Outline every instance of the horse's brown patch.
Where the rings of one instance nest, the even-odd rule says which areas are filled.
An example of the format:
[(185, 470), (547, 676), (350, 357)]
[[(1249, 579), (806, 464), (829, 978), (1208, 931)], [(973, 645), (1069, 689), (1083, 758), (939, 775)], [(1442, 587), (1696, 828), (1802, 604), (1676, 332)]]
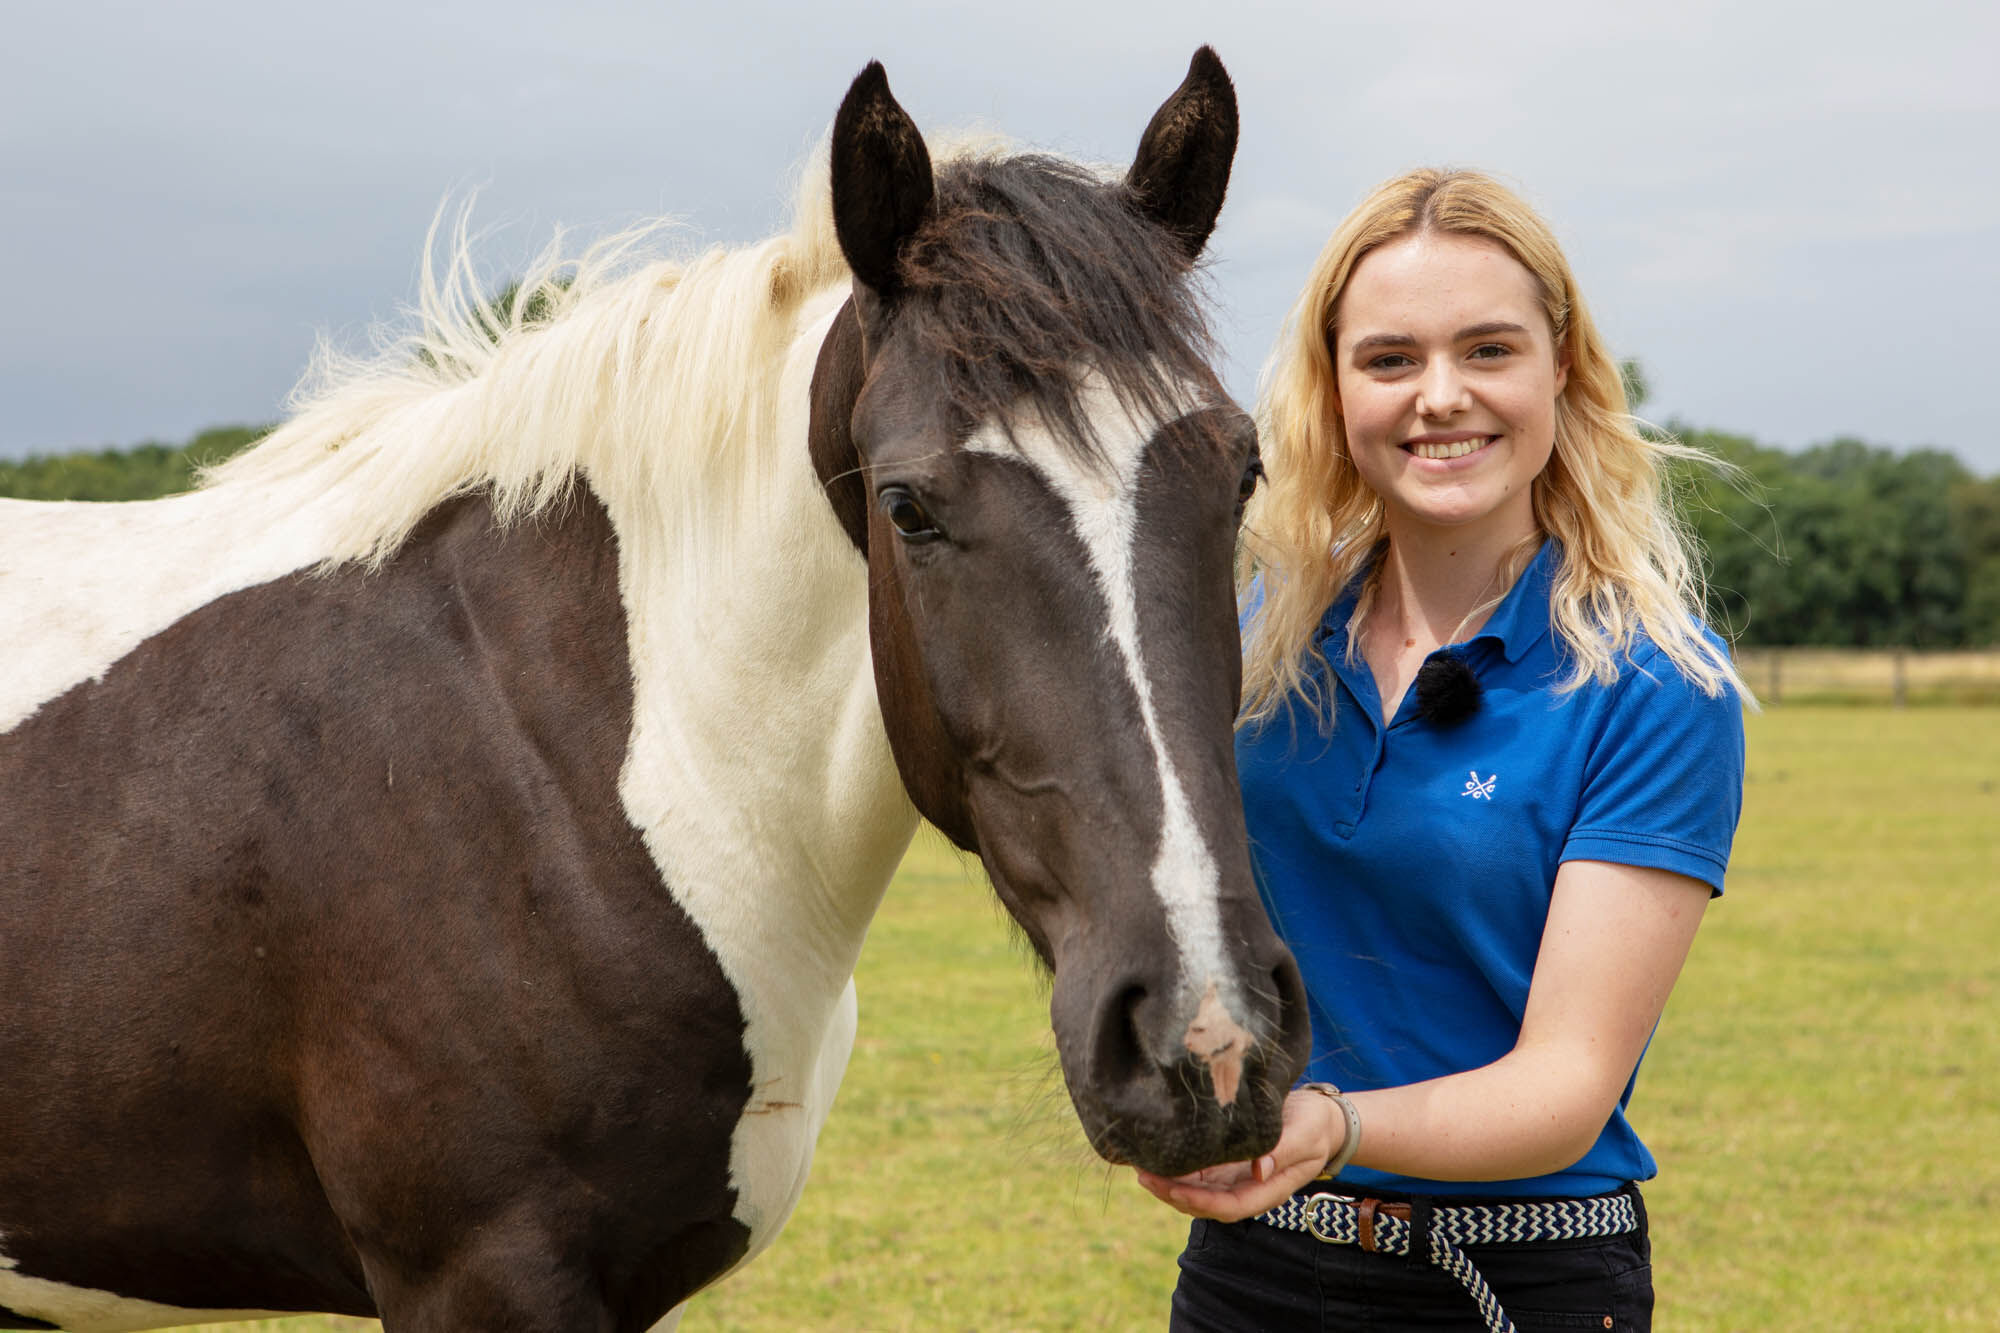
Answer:
[(631, 679), (612, 525), (582, 486), (556, 516), (500, 531), (478, 497), (443, 505), (381, 572), (303, 573), (229, 595), (197, 610), (0, 738), (0, 977), (0, 1070), (0, 1237), (21, 1274), (180, 1306), (376, 1312), (384, 1301), (419, 1307), (444, 1274), (489, 1284), (504, 1309), (610, 1309), (619, 1328), (642, 1328), (745, 1251), (728, 1172), (730, 1134), (750, 1095), (743, 1015), (714, 955), (667, 890), (617, 795), (631, 721)]

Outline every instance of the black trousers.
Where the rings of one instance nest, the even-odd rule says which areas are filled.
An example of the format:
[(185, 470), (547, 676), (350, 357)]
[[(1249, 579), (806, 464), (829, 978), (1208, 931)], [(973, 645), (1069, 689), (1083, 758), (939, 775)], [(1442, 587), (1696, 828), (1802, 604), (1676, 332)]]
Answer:
[[(1286, 1231), (1253, 1219), (1231, 1224), (1196, 1219), (1180, 1261), (1181, 1276), (1173, 1297), (1170, 1327), (1176, 1333), (1318, 1333), (1335, 1330), (1461, 1330), (1485, 1333), (1486, 1325), (1465, 1286), (1424, 1259), (1364, 1251), (1357, 1246), (1325, 1243), (1306, 1233)], [(1627, 1187), (1638, 1207), (1639, 1230), (1612, 1238), (1464, 1247), (1520, 1333), (1583, 1329), (1650, 1332), (1653, 1301), (1649, 1244), (1644, 1209), (1635, 1186)], [(1493, 1200), (1439, 1197), (1439, 1207)], [(1408, 1196), (1383, 1193), (1383, 1198), (1400, 1202)]]

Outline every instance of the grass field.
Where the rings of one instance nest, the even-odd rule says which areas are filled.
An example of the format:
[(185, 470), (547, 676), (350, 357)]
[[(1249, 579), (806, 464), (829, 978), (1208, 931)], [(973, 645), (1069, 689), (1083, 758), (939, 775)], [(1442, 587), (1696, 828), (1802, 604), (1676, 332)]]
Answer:
[[(1785, 708), (1750, 720), (1750, 785), (1727, 896), (1712, 911), (1650, 1055), (1632, 1112), (1663, 1166), (1650, 1188), (1662, 1331), (2000, 1329), (2000, 710)], [(988, 894), (938, 841), (916, 847), (888, 898), (861, 963), (862, 1035), (801, 1207), (776, 1247), (735, 1279), (696, 1299), (682, 1333), (787, 1329), (1141, 1329), (1162, 1327), (1182, 1222), (1086, 1155), (1053, 1069), (1043, 993)], [(292, 1333), (371, 1328), (362, 1321), (295, 1319), (263, 1326)]]

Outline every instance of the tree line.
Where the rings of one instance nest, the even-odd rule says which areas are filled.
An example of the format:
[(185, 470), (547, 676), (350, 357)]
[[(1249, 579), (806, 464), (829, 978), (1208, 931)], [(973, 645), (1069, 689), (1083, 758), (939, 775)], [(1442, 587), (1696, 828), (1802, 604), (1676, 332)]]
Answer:
[(1771, 449), (1743, 436), (1670, 424), (1671, 434), (1741, 470), (1735, 477), (1689, 466), (1681, 474), (1685, 514), (1706, 548), (1710, 622), (1738, 645), (1945, 648), (2000, 645), (2000, 477), (1978, 478), (1954, 454), (1932, 449), (1898, 452), (1845, 437), (1795, 453)]
[[(1687, 518), (1707, 550), (1709, 619), (1725, 636), (1744, 646), (1814, 646), (1943, 648), (2000, 645), (2000, 477), (1979, 478), (1951, 453), (1936, 450), (1896, 451), (1844, 438), (1793, 453), (1765, 447), (1743, 436), (1669, 422), (1667, 431), (1730, 465), (1722, 471), (1687, 465), (1676, 476)], [(138, 500), (187, 489), (200, 471), (259, 438), (269, 427), (228, 426), (203, 432), (187, 442), (0, 461), (0, 496), (50, 500)], [(1635, 400), (1643, 398), (1644, 385), (1634, 365), (1627, 378)]]
[(37, 500), (121, 501), (150, 499), (193, 488), (201, 469), (214, 465), (268, 433), (269, 426), (226, 426), (203, 431), (182, 445), (149, 442), (133, 447), (37, 456), (19, 461), (0, 460), (0, 496)]

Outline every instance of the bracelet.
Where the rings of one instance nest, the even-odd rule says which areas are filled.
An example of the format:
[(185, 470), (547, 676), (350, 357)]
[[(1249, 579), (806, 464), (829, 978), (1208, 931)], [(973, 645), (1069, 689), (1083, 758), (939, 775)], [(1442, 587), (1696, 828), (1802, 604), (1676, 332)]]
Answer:
[(1341, 1148), (1333, 1158), (1329, 1159), (1316, 1179), (1332, 1180), (1350, 1163), (1359, 1145), (1362, 1127), (1359, 1112), (1351, 1100), (1332, 1084), (1316, 1082), (1299, 1085), (1301, 1090), (1314, 1092), (1335, 1102), (1343, 1112), (1345, 1123), (1345, 1137)]

